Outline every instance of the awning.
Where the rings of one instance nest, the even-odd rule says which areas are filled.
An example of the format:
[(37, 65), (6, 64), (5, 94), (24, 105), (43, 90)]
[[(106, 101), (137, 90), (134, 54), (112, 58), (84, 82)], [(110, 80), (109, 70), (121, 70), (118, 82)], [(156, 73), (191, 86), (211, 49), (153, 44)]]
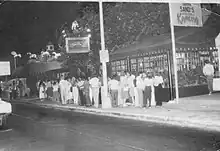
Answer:
[(60, 70), (63, 69), (62, 64), (62, 63), (57, 61), (53, 61), (51, 62), (41, 62), (31, 63), (26, 66), (28, 66), (28, 70), (30, 75), (34, 75), (44, 73), (50, 71)]
[[(214, 40), (217, 35), (220, 32), (215, 30), (211, 27), (196, 28), (190, 27), (182, 27), (176, 30), (179, 30), (175, 32), (176, 48), (203, 48), (214, 47), (215, 45)], [(171, 50), (171, 37), (170, 32), (166, 34), (157, 36), (149, 37), (148, 37), (144, 39), (138, 43), (131, 45), (126, 48), (119, 49), (110, 54), (110, 59), (113, 60), (121, 59), (127, 57), (125, 56), (130, 56), (136, 54), (146, 52), (150, 52), (154, 51), (167, 49)]]
[(23, 66), (19, 66), (21, 67), (18, 67), (13, 71), (11, 75), (13, 76), (11, 77), (24, 78), (22, 77), (27, 77), (28, 75), (28, 73), (25, 67)]

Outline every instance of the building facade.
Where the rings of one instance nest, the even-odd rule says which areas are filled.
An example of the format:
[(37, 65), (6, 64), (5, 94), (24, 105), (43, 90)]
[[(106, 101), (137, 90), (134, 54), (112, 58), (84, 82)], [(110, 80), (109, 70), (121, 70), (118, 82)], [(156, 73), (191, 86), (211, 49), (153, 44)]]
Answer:
[[(186, 28), (175, 33), (176, 45), (176, 55), (178, 71), (178, 81), (179, 89), (183, 89), (182, 91), (186, 92), (186, 88), (188, 89), (194, 87), (198, 89), (198, 87), (204, 88), (206, 85), (206, 81), (203, 75), (202, 70), (205, 60), (210, 60), (213, 64), (215, 68), (216, 73), (218, 73), (219, 62), (218, 55), (218, 50), (215, 45), (215, 39), (218, 32), (211, 34), (207, 34), (210, 30), (209, 26), (202, 28)], [(173, 54), (172, 56), (171, 41), (170, 34), (164, 34), (159, 36), (148, 38), (136, 44), (132, 45), (127, 48), (117, 50), (111, 54), (111, 70), (112, 74), (116, 74), (118, 72), (129, 71), (134, 73), (143, 72), (153, 73), (158, 72), (163, 76), (166, 88), (174, 95), (173, 91), (174, 87)], [(180, 91), (180, 96), (190, 96), (190, 94), (181, 94), (181, 90)], [(205, 89), (204, 91), (200, 93), (206, 93)], [(171, 98), (176, 96), (169, 96), (171, 100)]]

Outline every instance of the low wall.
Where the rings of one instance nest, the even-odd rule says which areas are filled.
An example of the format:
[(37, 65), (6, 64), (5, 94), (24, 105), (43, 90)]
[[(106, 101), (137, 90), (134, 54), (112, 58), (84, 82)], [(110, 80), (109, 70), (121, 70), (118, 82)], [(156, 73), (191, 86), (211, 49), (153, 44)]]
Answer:
[[(179, 96), (180, 98), (185, 97), (195, 96), (200, 95), (208, 94), (209, 93), (208, 88), (208, 86), (206, 85), (198, 85), (196, 86), (180, 87), (179, 90)], [(175, 88), (171, 89), (169, 88), (163, 88), (163, 90), (161, 92), (161, 96), (163, 96), (164, 100), (163, 98), (164, 102), (170, 101), (168, 100), (173, 100), (174, 97), (175, 99)], [(171, 91), (172, 90), (172, 93)]]

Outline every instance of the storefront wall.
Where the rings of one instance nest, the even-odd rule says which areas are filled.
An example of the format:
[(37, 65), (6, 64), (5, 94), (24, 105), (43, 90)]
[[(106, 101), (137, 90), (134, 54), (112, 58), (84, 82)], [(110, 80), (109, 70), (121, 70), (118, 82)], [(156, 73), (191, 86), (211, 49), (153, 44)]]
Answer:
[[(218, 71), (218, 50), (214, 47), (208, 48), (176, 48), (177, 53), (176, 56), (178, 64), (178, 80), (180, 97), (184, 97), (188, 96), (199, 95), (207, 93), (208, 91), (205, 78), (203, 75), (202, 70), (205, 60), (211, 60), (215, 68), (216, 74)], [(113, 58), (111, 62), (111, 67), (112, 75), (118, 72), (126, 71), (130, 71), (135, 74), (139, 72), (145, 72), (149, 73), (154, 74), (154, 72), (159, 72), (163, 76), (165, 84), (164, 93), (163, 95), (168, 98), (164, 100), (170, 100), (175, 97), (174, 88), (174, 78), (172, 54), (168, 48), (163, 50), (158, 50), (150, 52), (142, 53), (138, 53), (135, 55), (127, 56), (122, 59), (113, 60)]]

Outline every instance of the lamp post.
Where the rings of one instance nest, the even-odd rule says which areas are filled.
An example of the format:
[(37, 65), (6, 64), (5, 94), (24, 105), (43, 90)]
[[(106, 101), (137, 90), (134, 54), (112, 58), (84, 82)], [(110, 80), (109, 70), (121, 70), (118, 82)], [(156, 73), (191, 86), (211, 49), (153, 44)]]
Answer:
[(18, 54), (14, 51), (12, 51), (11, 54), (14, 58), (14, 67), (16, 70), (17, 66), (17, 57), (21, 58), (21, 54)]

